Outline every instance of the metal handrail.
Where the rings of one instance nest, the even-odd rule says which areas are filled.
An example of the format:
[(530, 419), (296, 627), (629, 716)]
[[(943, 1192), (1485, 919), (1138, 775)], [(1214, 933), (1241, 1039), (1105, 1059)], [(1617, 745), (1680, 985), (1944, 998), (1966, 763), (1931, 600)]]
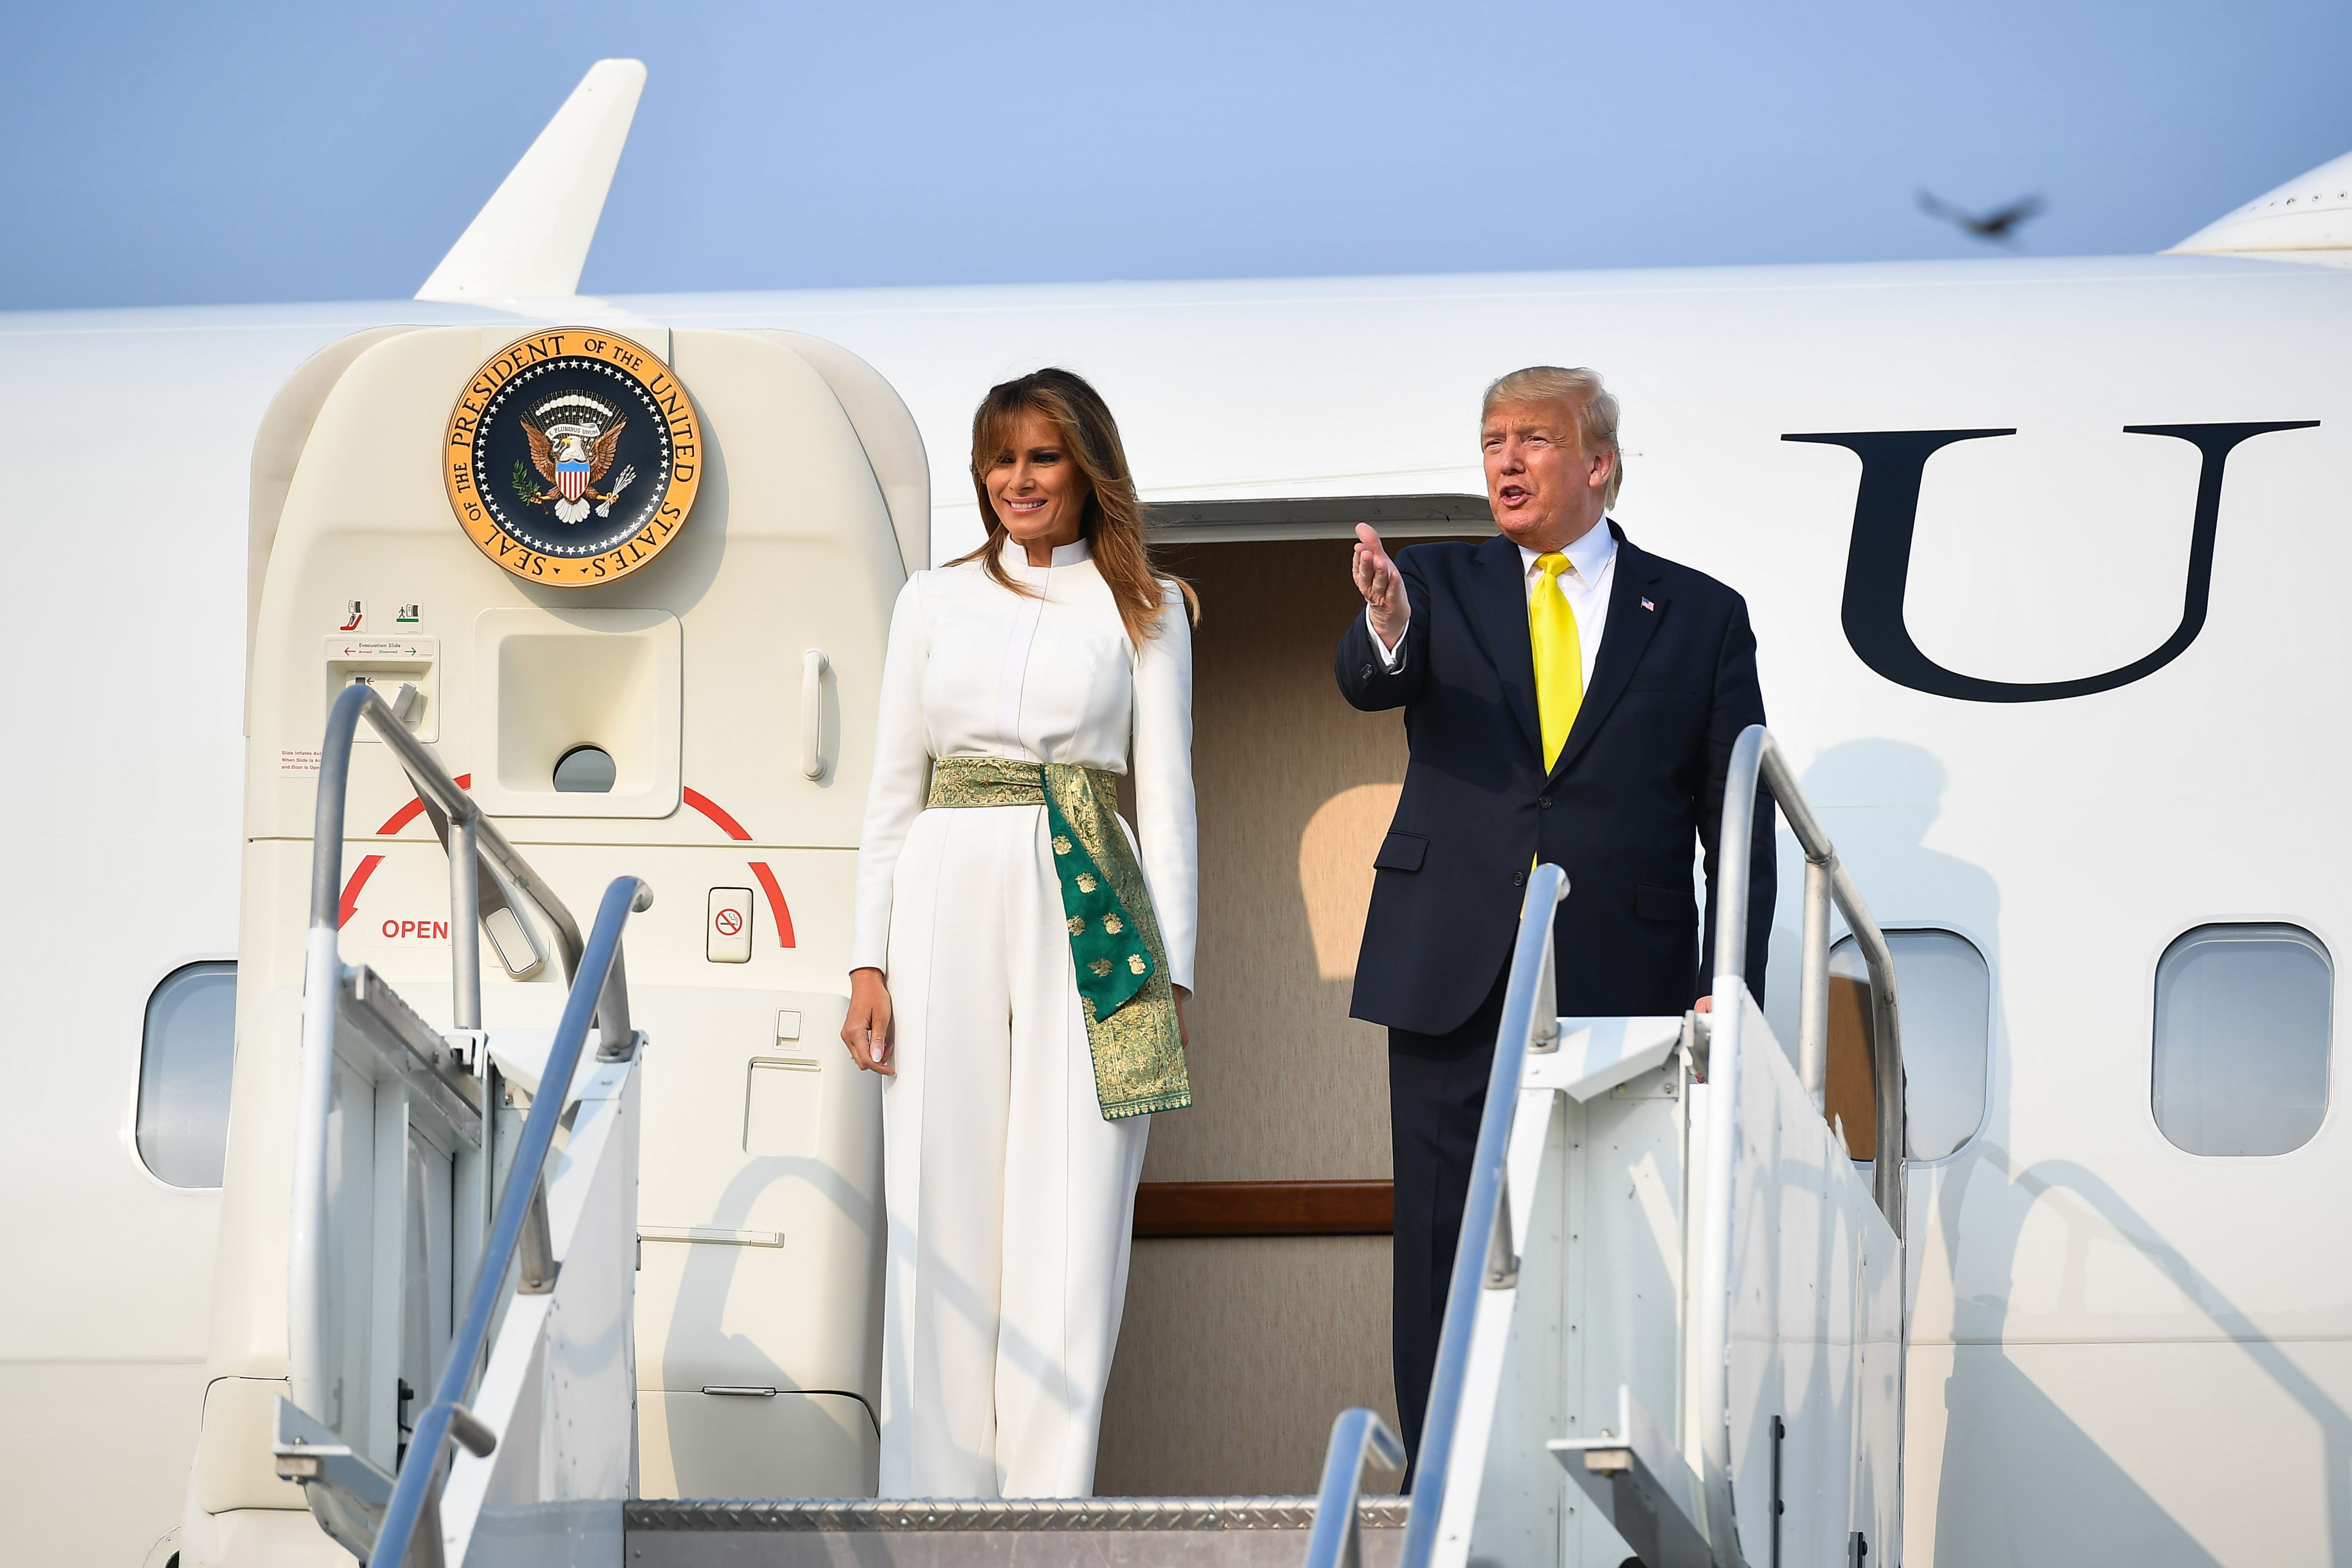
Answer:
[(1401, 1441), (1378, 1414), (1369, 1408), (1355, 1407), (1343, 1411), (1334, 1423), (1316, 1507), (1315, 1521), (1306, 1560), (1306, 1568), (1361, 1568), (1360, 1530), (1358, 1510), (1363, 1467), (1373, 1460), (1389, 1469), (1399, 1468), (1405, 1461)]
[[(1801, 1056), (1808, 1090), (1819, 1104), (1825, 1051), (1828, 911), (1832, 902), (1843, 911), (1866, 960), (1873, 983), (1876, 1128), (1873, 1195), (1901, 1245), (1904, 1230), (1905, 1094), (1892, 952), (1767, 731), (1752, 725), (1740, 734), (1728, 766), (1717, 873), (1717, 950), (1706, 1067), (1708, 1130), (1696, 1345), (1690, 1365), (1703, 1423), (1708, 1537), (1724, 1563), (1734, 1562), (1728, 1489), (1728, 1326), (1737, 1077), (1745, 1006), (1744, 963), (1754, 810), (1759, 782), (1769, 788), (1807, 856), (1805, 933), (1800, 1023)], [(1569, 889), (1560, 868), (1541, 864), (1529, 876), (1454, 1265), (1402, 1553), (1402, 1568), (1429, 1568), (1450, 1496), (1479, 1292), (1513, 1287), (1517, 1275), (1505, 1173), (1508, 1138), (1528, 1055), (1557, 1038), (1557, 1020), (1536, 1005), (1549, 992), (1553, 963), (1551, 910)], [(1899, 1360), (1897, 1429), (1903, 1417)]]
[[(321, 752), (313, 847), (331, 853), (314, 853), (310, 896), (310, 924), (334, 927), (340, 913), (341, 859), (351, 749), (362, 716), (394, 753), (420, 792), (446, 815), (454, 832), (467, 826), (478, 839), (478, 849), (539, 905), (557, 931), (568, 984), (576, 972), (583, 950), (579, 927), (566, 906), (425, 748), (395, 716), (382, 696), (369, 686), (355, 685), (344, 690), (331, 710)], [(452, 849), (453, 891), (459, 856)], [(457, 941), (457, 921), (453, 917), (452, 940)], [(471, 910), (475, 900), (458, 907)]]
[[(454, 1028), (480, 1028), (479, 859), (486, 856), (540, 908), (557, 932), (568, 982), (576, 974), (583, 950), (578, 927), (569, 910), (373, 687), (356, 684), (343, 690), (331, 709), (320, 760), (303, 988), (302, 1049), (289, 1277), (289, 1394), (298, 1406), (320, 1416), (324, 1349), (323, 1262), (328, 1226), (327, 1139), (332, 1081), (332, 1042), (341, 975), (340, 936), (344, 833), (352, 748), (363, 718), (397, 758), (420, 797), (437, 808), (448, 821)], [(626, 1004), (625, 995), (614, 1000), (614, 1032), (625, 1031)]]
[[(1768, 730), (1751, 724), (1738, 738), (1727, 770), (1716, 881), (1717, 934), (1707, 1079), (1709, 1082), (1707, 1150), (1693, 1373), (1697, 1383), (1694, 1408), (1701, 1414), (1711, 1542), (1726, 1547), (1730, 1540), (1728, 1379), (1738, 1083), (1745, 1015), (1745, 963), (1750, 853), (1759, 783), (1769, 790), (1806, 856), (1802, 980), (1800, 995), (1800, 1071), (1818, 1106), (1826, 1068), (1828, 909), (1833, 900), (1863, 951), (1872, 984), (1874, 1125), (1873, 1194), (1895, 1236), (1899, 1255), (1905, 1233), (1904, 1158), (1907, 1123), (1895, 966), (1890, 948)], [(1902, 1363), (1898, 1357), (1897, 1431), (1902, 1418)], [(1901, 1481), (1895, 1486), (1899, 1523)]]
[[(1749, 858), (1728, 853), (1728, 845), (1748, 843), (1754, 832), (1754, 806), (1759, 778), (1786, 818), (1806, 858), (1799, 1026), (1800, 1072), (1817, 1106), (1822, 1102), (1826, 1065), (1828, 915), (1833, 901), (1861, 949), (1872, 984), (1874, 1098), (1874, 1198), (1899, 1238), (1905, 1231), (1902, 1160), (1906, 1149), (1906, 1092), (1900, 1044), (1895, 970), (1891, 949), (1769, 733), (1761, 724), (1742, 731), (1727, 768), (1718, 856), (1715, 992), (1718, 1004), (1744, 985)], [(1712, 1026), (1717, 1040), (1738, 1023), (1720, 1010)]]
[(1530, 874), (1507, 986), (1504, 1008), (1453, 1267), (1438, 1352), (1415, 1468), (1416, 1474), (1402, 1559), (1403, 1568), (1427, 1568), (1436, 1542), (1467, 1376), (1476, 1301), (1481, 1289), (1514, 1285), (1516, 1270), (1497, 1270), (1498, 1258), (1517, 1263), (1510, 1237), (1506, 1163), (1510, 1128), (1528, 1050), (1539, 1027), (1556, 1028), (1555, 1005), (1538, 1011), (1538, 993), (1548, 993), (1551, 968), (1552, 910), (1569, 891), (1565, 873), (1558, 865), (1539, 864)]
[[(603, 897), (520, 1136), (462, 1321), (451, 1341), (432, 1403), (417, 1419), (369, 1561), (384, 1568), (403, 1568), (413, 1542), (424, 1549), (424, 1563), (439, 1562), (437, 1528), (420, 1540), (417, 1527), (431, 1510), (447, 1438), (455, 1436), (479, 1458), (490, 1452), (497, 1439), (463, 1405), (473, 1373), (487, 1343), (490, 1324), (530, 1220), (544, 1217), (542, 1172), (593, 1019), (608, 1002), (608, 983), (621, 973), (621, 937), (628, 914), (651, 907), (652, 889), (635, 877), (614, 879)], [(626, 1055), (608, 1033), (599, 1055), (610, 1058)]]

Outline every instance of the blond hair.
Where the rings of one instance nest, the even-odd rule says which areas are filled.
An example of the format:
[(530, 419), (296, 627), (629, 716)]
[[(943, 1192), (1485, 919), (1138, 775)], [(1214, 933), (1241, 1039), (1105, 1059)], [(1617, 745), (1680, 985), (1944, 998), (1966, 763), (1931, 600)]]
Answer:
[(1481, 422), (1498, 403), (1520, 404), (1558, 401), (1567, 404), (1577, 420), (1580, 446), (1588, 454), (1607, 450), (1613, 461), (1602, 498), (1604, 509), (1614, 508), (1623, 478), (1623, 458), (1618, 437), (1620, 413), (1618, 402), (1605, 387), (1599, 373), (1590, 369), (1540, 365), (1522, 368), (1497, 378), (1486, 389), (1482, 405)]

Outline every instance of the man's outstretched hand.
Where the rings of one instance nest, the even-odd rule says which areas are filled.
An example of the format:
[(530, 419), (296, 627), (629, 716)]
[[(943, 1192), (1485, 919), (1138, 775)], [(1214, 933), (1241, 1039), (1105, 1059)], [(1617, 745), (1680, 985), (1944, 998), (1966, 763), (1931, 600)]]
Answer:
[(1383, 645), (1392, 648), (1398, 645), (1409, 622), (1410, 607), (1400, 573), (1384, 548), (1375, 529), (1368, 524), (1359, 524), (1351, 570), (1354, 581), (1368, 606), (1371, 627)]

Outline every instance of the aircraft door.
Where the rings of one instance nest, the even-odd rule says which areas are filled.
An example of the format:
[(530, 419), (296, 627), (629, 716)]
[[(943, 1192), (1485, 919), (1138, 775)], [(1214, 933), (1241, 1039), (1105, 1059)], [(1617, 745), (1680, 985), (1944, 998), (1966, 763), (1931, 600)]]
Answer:
[[(635, 1018), (645, 1033), (636, 1348), (644, 1495), (840, 1496), (872, 1491), (877, 1449), (881, 1226), (879, 1084), (826, 1045), (845, 1011), (851, 894), (887, 621), (898, 589), (928, 546), (928, 481), (912, 421), (879, 376), (839, 349), (779, 333), (460, 327), (400, 331), (359, 352), (322, 399), (275, 520), (256, 519), (259, 591), (250, 683), (240, 1036), (199, 1508), (211, 1516), (303, 1506), (232, 1405), (285, 1389), (287, 1201), (318, 752), (328, 704), (353, 679), (418, 689), (406, 721), (572, 910), (587, 911), (613, 876), (642, 876), (657, 896), (626, 937)], [(341, 866), (341, 959), (373, 970), (436, 1031), (452, 1024), (446, 861), (431, 823), (383, 745), (354, 748)], [(448, 1324), (438, 1279), (470, 1272), (459, 1152), (427, 1136), (404, 1165), (406, 1214), (342, 1194), (335, 1244), (432, 1303), (394, 1380), (428, 1386)], [(483, 1026), (551, 1028), (564, 995), (557, 934), (516, 890), (483, 878)], [(347, 1077), (337, 1127), (391, 1150), (376, 1104)], [(395, 1405), (366, 1408), (370, 1430), (397, 1428)]]

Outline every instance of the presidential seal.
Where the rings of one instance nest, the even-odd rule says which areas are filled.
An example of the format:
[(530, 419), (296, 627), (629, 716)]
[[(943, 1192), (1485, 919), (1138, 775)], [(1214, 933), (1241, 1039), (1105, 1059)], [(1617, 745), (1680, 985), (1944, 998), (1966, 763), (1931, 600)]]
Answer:
[(459, 396), (445, 434), (444, 477), (451, 504), (467, 532), (491, 560), (520, 578), (555, 587), (586, 587), (625, 577), (652, 561), (676, 538), (693, 503), (702, 464), (702, 436), (691, 398), (658, 357), (636, 342), (606, 331), (562, 328), (518, 340), (484, 363)]

